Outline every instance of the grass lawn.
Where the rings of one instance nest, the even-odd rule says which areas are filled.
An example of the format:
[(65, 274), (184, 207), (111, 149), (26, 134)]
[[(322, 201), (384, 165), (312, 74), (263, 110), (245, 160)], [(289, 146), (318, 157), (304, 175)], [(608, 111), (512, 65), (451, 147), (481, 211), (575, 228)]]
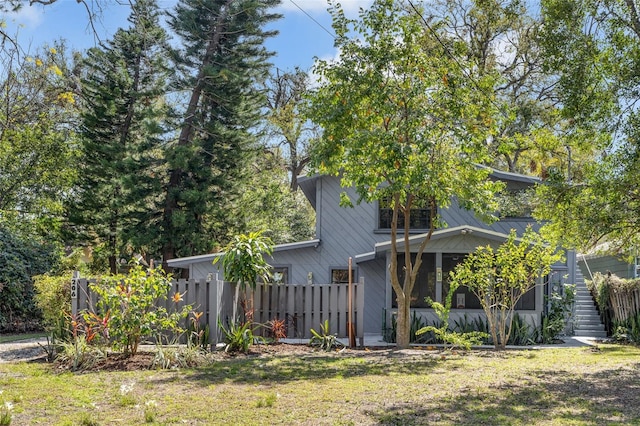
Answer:
[(412, 424), (569, 425), (640, 424), (640, 349), (627, 346), (602, 345), (597, 348), (565, 348), (498, 352), (480, 351), (461, 353), (423, 350), (393, 351), (350, 351), (328, 354), (320, 353), (238, 357), (218, 360), (208, 366), (196, 369), (74, 373), (57, 371), (50, 365), (39, 363), (0, 363), (0, 407), (5, 401), (13, 404), (13, 425), (124, 425), (148, 423), (173, 425), (292, 424), (325, 425), (372, 424), (408, 425)]

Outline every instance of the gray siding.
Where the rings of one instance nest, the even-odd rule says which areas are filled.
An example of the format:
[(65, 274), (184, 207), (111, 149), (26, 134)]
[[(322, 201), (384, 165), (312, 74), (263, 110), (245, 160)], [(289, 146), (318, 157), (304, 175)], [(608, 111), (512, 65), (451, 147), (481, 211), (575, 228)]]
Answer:
[(438, 210), (440, 214), (450, 228), (463, 225), (468, 225), (488, 229), (505, 234), (509, 234), (510, 230), (515, 229), (519, 236), (526, 230), (527, 226), (531, 225), (535, 231), (539, 229), (539, 224), (532, 218), (522, 218), (503, 220), (498, 221), (491, 224), (487, 224), (475, 216), (473, 212), (459, 207), (458, 202), (454, 199), (448, 208)]
[(585, 261), (580, 255), (578, 264), (580, 267), (586, 279), (592, 279), (589, 275), (589, 270), (593, 275), (597, 272), (604, 274), (610, 272), (621, 278), (633, 278), (633, 266), (624, 261), (612, 256), (604, 256), (586, 259), (586, 266)]
[[(469, 234), (463, 235), (462, 234), (443, 239), (439, 239), (428, 242), (424, 252), (430, 253), (436, 252), (459, 253), (467, 253), (475, 251), (478, 247), (490, 245), (495, 248), (499, 246), (501, 242), (486, 239)], [(412, 252), (417, 251), (418, 245), (417, 244), (411, 247)], [(401, 247), (399, 247), (399, 251), (403, 251)]]
[(359, 265), (360, 275), (364, 277), (364, 287), (365, 291), (364, 332), (371, 334), (381, 334), (383, 318), (385, 308), (386, 294), (387, 289), (386, 282), (386, 262), (384, 258), (381, 258), (370, 261), (364, 262)]

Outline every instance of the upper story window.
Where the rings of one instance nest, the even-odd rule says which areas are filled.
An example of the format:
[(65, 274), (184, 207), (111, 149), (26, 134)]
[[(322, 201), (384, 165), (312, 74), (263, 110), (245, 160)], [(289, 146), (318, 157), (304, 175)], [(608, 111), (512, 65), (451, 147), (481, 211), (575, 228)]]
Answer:
[[(410, 210), (410, 229), (421, 230), (429, 229), (431, 224), (431, 210), (426, 206), (416, 206)], [(378, 229), (391, 229), (391, 227), (393, 212), (390, 199), (384, 199), (379, 201), (379, 218)], [(400, 213), (398, 215), (398, 229), (404, 229), (404, 215)]]
[(535, 207), (534, 203), (535, 197), (535, 190), (531, 188), (527, 188), (525, 189), (509, 190), (500, 194), (496, 194), (496, 198), (499, 204), (499, 216), (501, 219), (522, 218), (531, 218)]

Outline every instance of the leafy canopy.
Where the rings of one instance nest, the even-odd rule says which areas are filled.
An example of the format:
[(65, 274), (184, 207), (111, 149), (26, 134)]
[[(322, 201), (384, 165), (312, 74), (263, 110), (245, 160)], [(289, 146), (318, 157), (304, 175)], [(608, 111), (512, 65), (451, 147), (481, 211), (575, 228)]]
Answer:
[(236, 283), (243, 291), (248, 287), (255, 290), (258, 279), (262, 279), (265, 283), (269, 280), (271, 267), (264, 258), (264, 255), (271, 255), (273, 250), (271, 240), (263, 236), (261, 231), (243, 234), (234, 237), (227, 247), (225, 253), (222, 257), (215, 258), (213, 262), (215, 264), (222, 259), (222, 264), (225, 280)]
[(429, 31), (418, 15), (402, 9), (394, 1), (376, 1), (369, 10), (361, 12), (360, 20), (348, 20), (338, 4), (331, 9), (341, 57), (337, 62), (318, 61), (314, 70), (321, 78), (321, 85), (311, 97), (310, 117), (324, 128), (324, 134), (313, 150), (314, 165), (321, 173), (342, 174), (343, 186), (355, 186), (361, 200), (370, 201), (396, 194), (411, 193), (422, 199), (434, 198), (438, 206), (447, 207), (453, 195), (462, 200), (474, 199), (478, 211), (486, 211), (496, 185), (486, 181), (487, 171), (475, 167), (473, 163), (484, 159), (484, 144), (491, 128), (493, 104), (478, 88), (491, 83), (491, 76), (470, 82), (461, 67), (448, 55), (455, 54), (455, 45), (442, 46), (439, 41), (448, 42), (442, 33), (437, 40), (434, 32)]

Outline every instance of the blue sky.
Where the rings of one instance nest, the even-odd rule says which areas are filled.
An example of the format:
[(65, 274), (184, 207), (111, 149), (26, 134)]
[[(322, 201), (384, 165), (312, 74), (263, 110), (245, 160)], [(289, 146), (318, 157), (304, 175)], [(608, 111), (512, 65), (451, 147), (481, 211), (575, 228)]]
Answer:
[[(281, 32), (278, 36), (269, 40), (266, 46), (277, 54), (272, 61), (279, 69), (290, 71), (297, 65), (304, 70), (310, 70), (316, 56), (327, 60), (336, 56), (332, 37), (326, 30), (331, 31), (331, 20), (328, 13), (326, 0), (282, 0), (282, 4), (277, 10), (285, 16), (272, 26)], [(5, 16), (8, 34), (13, 34), (18, 31), (18, 37), (22, 46), (33, 51), (44, 43), (51, 42), (61, 38), (66, 39), (70, 48), (82, 50), (94, 46), (97, 42), (88, 23), (87, 9), (75, 0), (58, 0), (54, 4), (46, 6), (38, 5), (24, 7), (19, 13)], [(106, 8), (102, 11), (100, 19), (95, 22), (96, 30), (102, 39), (109, 38), (118, 28), (128, 25), (126, 19), (129, 14), (129, 8), (126, 1), (120, 0), (120, 4), (114, 0), (106, 0)], [(369, 6), (372, 0), (342, 0), (342, 5), (351, 16), (356, 16), (359, 8)], [(164, 9), (171, 9), (177, 0), (158, 0), (160, 7)]]

